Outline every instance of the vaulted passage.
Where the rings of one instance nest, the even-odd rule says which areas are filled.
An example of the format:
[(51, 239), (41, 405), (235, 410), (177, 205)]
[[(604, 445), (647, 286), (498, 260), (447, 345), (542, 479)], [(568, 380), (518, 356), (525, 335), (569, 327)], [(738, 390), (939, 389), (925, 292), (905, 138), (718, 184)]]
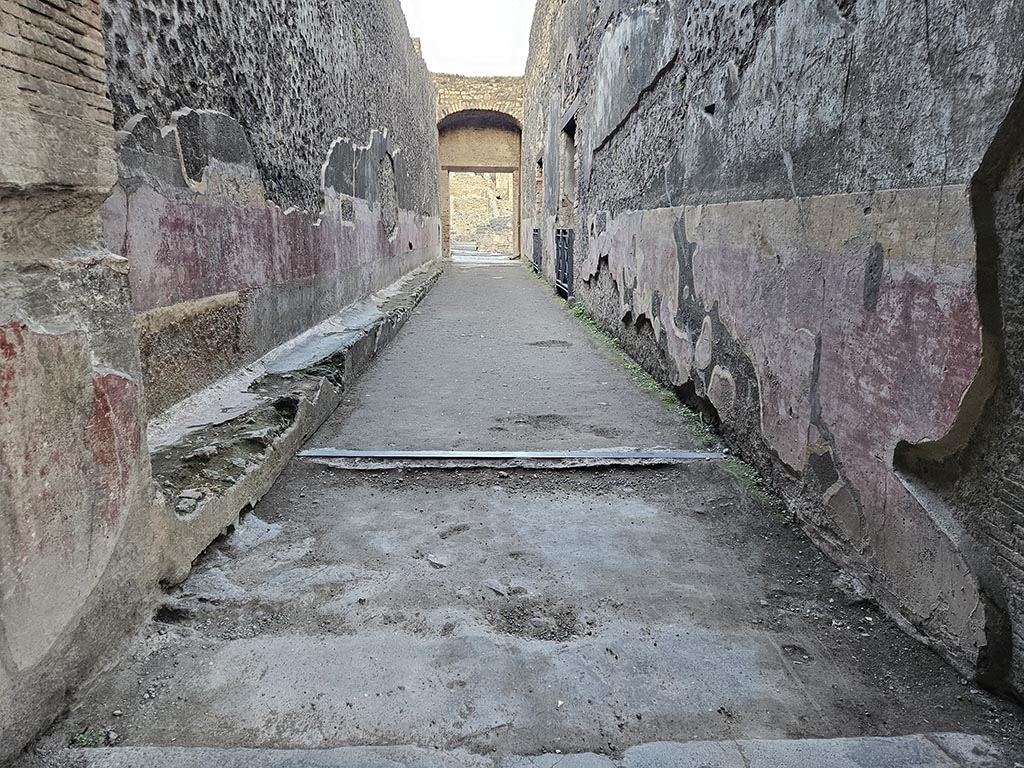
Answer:
[[(440, 74), (427, 66), (441, 43), (409, 36), (414, 0), (177, 3), (170, 0), (1, 0), (0, 10), (0, 484), (0, 764), (14, 768), (555, 768), (1016, 768), (1024, 763), (1024, 494), (1020, 467), (1021, 269), (1024, 217), (1024, 6), (999, 0), (974, 13), (938, 4), (537, 0), (523, 77)], [(449, 27), (474, 17), (441, 0)]]
[[(438, 91), (438, 120), (441, 204), (442, 208), (443, 249), (446, 254), (453, 250), (452, 242), (463, 247), (496, 244), (498, 249), (479, 248), (516, 256), (521, 253), (521, 177), (520, 168), (523, 97), (523, 82), (521, 78), (474, 78), (445, 75), (433, 75)], [(467, 218), (472, 218), (473, 200), (485, 197), (494, 200), (494, 213), (509, 209), (507, 233), (504, 223), (495, 224), (496, 215), (467, 230)], [(487, 174), (511, 177), (502, 199), (497, 184), (486, 184)], [(499, 199), (507, 201), (506, 206), (499, 206)], [(469, 173), (477, 177), (475, 183)]]

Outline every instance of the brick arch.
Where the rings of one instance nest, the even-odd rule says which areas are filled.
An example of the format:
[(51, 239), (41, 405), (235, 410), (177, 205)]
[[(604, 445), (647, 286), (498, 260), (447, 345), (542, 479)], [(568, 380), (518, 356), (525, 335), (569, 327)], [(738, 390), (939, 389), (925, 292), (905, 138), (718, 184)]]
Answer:
[(514, 203), (513, 246), (516, 256), (520, 253), (521, 212), (520, 207), (520, 181), (521, 133), (524, 114), (524, 79), (515, 77), (470, 77), (454, 75), (433, 74), (437, 93), (437, 119), (439, 135), (440, 181), (442, 232), (442, 246), (445, 253), (449, 253), (450, 233), (450, 193), (449, 174), (453, 172), (505, 172), (513, 174)]
[(506, 112), (478, 109), (467, 109), (452, 112), (439, 120), (437, 125), (439, 134), (443, 135), (447, 131), (462, 127), (469, 127), (490, 128), (522, 134), (522, 124), (516, 117)]
[(485, 112), (500, 113), (511, 116), (521, 128), (524, 118), (524, 77), (476, 77), (442, 74), (434, 74), (433, 78), (437, 92), (437, 122), (441, 122), (450, 116), (462, 112)]

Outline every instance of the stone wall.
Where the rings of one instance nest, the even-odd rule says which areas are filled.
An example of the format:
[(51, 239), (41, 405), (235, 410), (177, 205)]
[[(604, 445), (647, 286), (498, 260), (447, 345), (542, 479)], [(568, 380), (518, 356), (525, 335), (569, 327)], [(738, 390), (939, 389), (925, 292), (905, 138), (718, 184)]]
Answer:
[(111, 91), (120, 143), (120, 181), (103, 212), (107, 247), (128, 258), (151, 416), (359, 298), (390, 283), (440, 253), (435, 100), (430, 74), (410, 38), (398, 2), (331, 4), (300, 0), (287, 9), (274, 2), (238, 4), (209, 0), (185, 8), (172, 0), (107, 0), (104, 15)]
[(253, 157), (270, 199), (285, 209), (295, 205), (316, 213), (323, 205), (319, 175), (330, 145), (340, 136), (365, 145), (373, 130), (385, 131), (400, 142), (410, 176), (408, 210), (436, 216), (435, 147), (428, 137), (434, 102), (430, 76), (410, 36), (398, 2), (325, 3), (314, 0), (290, 0), (284, 3), (261, 0), (241, 4), (227, 0), (197, 0), (186, 4), (165, 0), (104, 0), (104, 19), (115, 125), (120, 128), (134, 115), (145, 114), (158, 125), (169, 123), (173, 112), (184, 107), (221, 111), (235, 118), (252, 144)]
[(440, 122), (449, 116), (459, 112), (474, 111), (486, 111), (503, 113), (512, 116), (521, 126), (523, 118), (523, 107), (524, 79), (520, 77), (476, 77), (434, 73), (433, 78), (437, 93), (437, 121)]
[[(960, 668), (1024, 691), (1024, 664), (1006, 670), (1010, 646), (1024, 659), (1024, 604), (1014, 528), (1022, 520), (1013, 473), (1005, 442), (1017, 433), (1014, 406), (998, 395), (983, 423), (993, 425), (969, 442), (1005, 351), (1001, 391), (1016, 391), (1012, 332), (1016, 275), (1014, 227), (1019, 227), (1019, 182), (1007, 136), (1020, 135), (1010, 111), (1024, 68), (1024, 10), (1008, 0), (990, 0), (976, 13), (945, 3), (918, 8), (842, 2), (631, 2), (589, 3), (540, 0), (532, 31), (523, 140), (523, 168), (541, 170), (540, 198), (529, 183), (522, 199), (523, 238), (540, 229), (546, 277), (553, 280), (555, 228), (576, 226), (575, 297), (645, 366), (717, 415), (726, 438), (774, 481), (827, 552), (861, 573), (877, 599)], [(933, 478), (966, 471), (955, 489), (938, 487)]]
[[(280, 471), (283, 452), (305, 436), (297, 427), (259, 449), (277, 464), (247, 465), (237, 484), (222, 490), (219, 517), (184, 521), (155, 482), (146, 417), (440, 254), (437, 184), (436, 104), (429, 73), (409, 38), (397, 0), (327, 6), (320, 2), (184, 4), (141, 0), (6, 1), (0, 4), (0, 130), (0, 460), (0, 765), (57, 715), (152, 606), (160, 579), (175, 577)], [(311, 412), (317, 392), (282, 397), (283, 414)], [(368, 357), (380, 338), (372, 336), (359, 349)], [(306, 386), (327, 388), (315, 375)]]
[(513, 254), (513, 228), (514, 196), (513, 178), (511, 173), (458, 173), (450, 175), (451, 212), (451, 241), (469, 241), (476, 242), (480, 251), (505, 254)]

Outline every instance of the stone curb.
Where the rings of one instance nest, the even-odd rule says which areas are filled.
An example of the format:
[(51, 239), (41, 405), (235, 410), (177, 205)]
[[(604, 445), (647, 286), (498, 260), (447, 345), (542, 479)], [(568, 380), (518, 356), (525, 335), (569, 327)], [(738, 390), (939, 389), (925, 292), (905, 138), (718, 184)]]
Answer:
[[(274, 350), (243, 371), (215, 385), (170, 416), (188, 427), (169, 441), (155, 440), (151, 452), (154, 478), (160, 499), (157, 512), (163, 540), (158, 571), (162, 585), (180, 584), (188, 575), (195, 559), (218, 537), (237, 524), (241, 514), (267, 493), (292, 457), (342, 402), (343, 393), (394, 338), (442, 273), (446, 262), (434, 260), (364, 302), (338, 314), (300, 337)], [(204, 395), (215, 404), (230, 403), (219, 409), (199, 406)], [(223, 421), (211, 414), (230, 410), (231, 418)]]

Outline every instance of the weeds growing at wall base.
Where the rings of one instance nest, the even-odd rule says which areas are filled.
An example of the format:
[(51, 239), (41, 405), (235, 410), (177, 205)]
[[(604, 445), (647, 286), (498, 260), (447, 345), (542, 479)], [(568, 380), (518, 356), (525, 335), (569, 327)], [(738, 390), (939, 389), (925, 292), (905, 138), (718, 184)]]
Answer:
[[(711, 426), (704, 419), (702, 414), (681, 402), (674, 392), (664, 386), (625, 352), (617, 339), (601, 329), (582, 304), (577, 303), (570, 307), (566, 300), (557, 297), (559, 302), (570, 311), (572, 315), (590, 330), (604, 346), (613, 351), (634, 382), (642, 388), (659, 395), (659, 399), (665, 408), (681, 416), (689, 422), (702, 446), (707, 450), (721, 446)], [(755, 468), (738, 458), (731, 457), (722, 463), (724, 469), (741, 481), (749, 495), (763, 507), (784, 522), (791, 523), (795, 519), (783, 500), (772, 491), (770, 485)], [(534, 275), (539, 279), (544, 280), (540, 275)]]
[(725, 470), (739, 479), (748, 494), (756, 500), (762, 507), (770, 512), (786, 525), (796, 522), (796, 516), (779, 496), (775, 494), (766, 480), (756, 469), (739, 458), (731, 457), (721, 464)]
[[(600, 342), (614, 353), (635, 384), (645, 390), (657, 394), (663, 407), (685, 419), (691, 426), (704, 449), (718, 446), (718, 442), (709, 424), (704, 421), (702, 414), (686, 406), (671, 390), (664, 386), (625, 352), (617, 339), (601, 329), (581, 304), (577, 303), (569, 309), (573, 315), (591, 331)], [(562, 305), (568, 307), (568, 303), (564, 299), (558, 298)]]
[(106, 738), (104, 733), (101, 729), (94, 727), (90, 727), (73, 737), (72, 742), (72, 747), (85, 748), (97, 748), (103, 746), (106, 742)]

